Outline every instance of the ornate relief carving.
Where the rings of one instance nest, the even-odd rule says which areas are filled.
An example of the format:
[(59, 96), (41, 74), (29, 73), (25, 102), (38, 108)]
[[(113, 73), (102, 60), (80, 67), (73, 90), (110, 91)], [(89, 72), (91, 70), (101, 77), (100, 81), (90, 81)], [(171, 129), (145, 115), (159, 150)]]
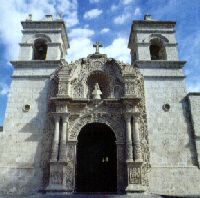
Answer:
[(134, 95), (134, 85), (132, 81), (127, 81), (125, 84), (125, 91), (126, 95)]
[(141, 150), (143, 161), (143, 163), (141, 169), (141, 176), (142, 174), (141, 180), (142, 184), (148, 186), (148, 173), (150, 170), (150, 158), (149, 145), (148, 138), (147, 125), (147, 121), (145, 105), (144, 87), (144, 83), (143, 78), (139, 72), (140, 71), (136, 70), (136, 73), (138, 77), (135, 80), (137, 86), (136, 87), (137, 96), (140, 96), (141, 98), (140, 102), (138, 103), (137, 108), (140, 113), (140, 116), (138, 117), (139, 131), (140, 140)]
[(60, 83), (59, 81), (58, 88), (58, 95), (67, 95), (68, 91), (67, 88), (67, 82), (63, 81), (61, 81)]
[[(148, 185), (148, 179), (147, 174), (150, 169), (149, 158), (149, 148), (147, 128), (147, 122), (145, 106), (143, 77), (137, 68), (131, 65), (125, 64), (119, 61), (113, 61), (104, 57), (105, 58), (89, 58), (82, 60), (83, 59), (78, 60), (71, 64), (65, 66), (65, 70), (67, 68), (69, 74), (69, 78), (62, 78), (63, 81), (60, 80), (58, 87), (58, 95), (65, 95), (67, 91), (70, 91), (70, 96), (74, 99), (85, 99), (90, 88), (87, 83), (89, 76), (97, 71), (105, 74), (109, 79), (107, 83), (101, 83), (105, 88), (109, 87), (107, 97), (120, 99), (124, 94), (131, 96), (135, 95), (142, 98), (135, 108), (140, 114), (138, 120), (139, 127), (140, 147), (141, 150), (143, 163), (141, 167), (133, 167), (129, 169), (128, 177), (131, 184), (135, 184), (142, 183), (142, 185)], [(115, 103), (106, 102), (102, 100), (98, 103), (88, 99), (89, 103), (83, 105), (81, 102), (79, 108), (69, 107), (70, 114), (69, 121), (69, 141), (76, 141), (79, 133), (82, 127), (89, 123), (95, 122), (104, 123), (112, 129), (116, 136), (117, 142), (125, 142), (125, 124), (124, 119), (122, 116), (122, 111), (133, 111), (133, 106), (129, 106), (126, 110), (121, 100), (117, 100), (118, 107)], [(67, 161), (68, 161), (66, 173), (66, 185), (68, 189), (73, 189), (75, 161), (75, 145), (69, 144), (67, 147)], [(119, 149), (118, 157), (118, 172), (122, 172), (122, 175), (118, 175), (120, 181), (118, 185), (119, 186), (125, 185), (126, 181), (123, 181), (122, 176), (125, 180), (127, 173), (123, 173), (123, 169), (125, 169), (125, 144), (122, 144)], [(70, 84), (70, 90), (67, 90), (67, 79)], [(60, 107), (57, 111), (62, 112), (64, 108)], [(60, 74), (64, 72), (62, 68), (58, 71)], [(58, 175), (56, 172), (55, 181), (58, 180)], [(69, 102), (69, 106), (73, 103), (73, 100)], [(57, 75), (58, 79), (59, 75)]]
[(132, 184), (141, 184), (141, 171), (140, 167), (131, 167), (129, 170), (129, 183)]
[(54, 171), (50, 173), (50, 180), (51, 184), (61, 184), (62, 186), (63, 179), (62, 181), (63, 175), (62, 177), (62, 172), (56, 171)]
[(68, 112), (67, 104), (65, 103), (59, 102), (58, 104), (57, 102), (56, 108), (56, 112), (60, 113), (64, 113)]
[(93, 62), (92, 62), (90, 66), (91, 66), (91, 69), (93, 66), (94, 70), (103, 70), (103, 63), (100, 61), (95, 61)]
[(115, 117), (115, 119), (110, 117), (108, 114), (94, 113), (90, 114), (88, 114), (81, 117), (76, 120), (74, 124), (69, 130), (69, 135), (70, 133), (69, 139), (72, 140), (76, 140), (79, 132), (80, 132), (81, 128), (87, 124), (87, 123), (91, 123), (95, 122), (104, 123), (108, 125), (113, 131), (114, 132), (117, 139), (117, 141), (124, 141), (124, 139), (125, 131), (124, 133), (125, 128), (123, 123), (123, 119), (117, 119), (117, 117)]
[(66, 176), (66, 186), (68, 190), (73, 191), (73, 187), (74, 175), (74, 163), (70, 161), (71, 162), (68, 162), (66, 169), (65, 178)]

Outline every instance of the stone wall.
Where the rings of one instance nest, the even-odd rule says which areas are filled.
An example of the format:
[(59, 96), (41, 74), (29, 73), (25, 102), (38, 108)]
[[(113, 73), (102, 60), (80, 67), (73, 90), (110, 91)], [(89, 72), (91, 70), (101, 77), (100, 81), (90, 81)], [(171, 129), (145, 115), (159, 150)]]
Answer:
[[(161, 194), (179, 194), (177, 195), (186, 194), (196, 194), (200, 193), (200, 172), (196, 164), (196, 160), (195, 156), (196, 150), (194, 143), (189, 120), (187, 114), (187, 102), (185, 99), (186, 93), (184, 80), (179, 78), (153, 77), (145, 77), (145, 94), (147, 113), (147, 121), (149, 137), (150, 153), (150, 163), (152, 168), (150, 174), (150, 184), (149, 188), (150, 192)], [(170, 108), (167, 112), (163, 107), (164, 104), (170, 104)], [(151, 72), (155, 74), (156, 70)]]
[[(47, 128), (49, 123), (48, 120), (48, 100), (49, 94), (50, 76), (55, 70), (59, 66), (58, 62), (53, 61), (51, 62), (38, 61), (36, 65), (32, 62), (22, 61), (23, 62), (18, 61), (12, 62), (15, 68), (7, 106), (3, 132), (0, 135), (0, 148), (1, 152), (0, 161), (0, 179), (4, 182), (0, 182), (0, 193), (7, 194), (11, 193), (14, 194), (21, 194), (35, 192), (43, 188), (43, 184), (45, 185), (43, 174), (43, 169), (46, 170), (45, 174), (48, 174), (47, 163), (49, 160), (49, 150), (51, 141), (50, 138), (50, 132)], [(29, 105), (28, 110), (26, 105)]]
[(190, 117), (192, 125), (193, 136), (196, 148), (197, 154), (198, 166), (200, 166), (200, 93), (190, 93), (188, 94), (188, 98), (190, 113)]
[[(18, 194), (26, 192), (31, 192), (39, 189), (42, 184), (42, 165), (41, 167), (42, 142), (47, 114), (47, 109), (48, 83), (48, 79), (13, 79), (6, 113), (5, 126), (4, 130), (1, 134), (0, 148), (1, 152), (0, 163), (0, 178), (5, 182), (0, 182), (0, 191), (4, 193), (13, 193)], [(30, 110), (26, 112), (22, 109), (26, 103), (30, 105)]]

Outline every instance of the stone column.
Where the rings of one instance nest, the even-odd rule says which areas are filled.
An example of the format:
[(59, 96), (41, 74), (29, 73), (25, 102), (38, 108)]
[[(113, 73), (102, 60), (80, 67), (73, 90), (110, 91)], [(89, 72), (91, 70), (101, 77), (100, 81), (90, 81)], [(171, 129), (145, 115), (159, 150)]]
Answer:
[(59, 161), (65, 162), (67, 160), (66, 157), (66, 149), (67, 149), (66, 145), (68, 133), (68, 114), (64, 114), (63, 116), (62, 114), (62, 118), (63, 124), (61, 136), (60, 147), (60, 154)]
[(133, 135), (134, 151), (134, 158), (136, 162), (140, 162), (144, 161), (142, 159), (142, 155), (140, 142), (139, 125), (138, 120), (139, 118), (137, 114), (134, 118), (134, 122), (135, 126), (134, 128), (135, 130), (133, 131)]
[(132, 144), (131, 129), (131, 114), (127, 114), (129, 113), (125, 114), (126, 128), (126, 161), (128, 162), (132, 162), (133, 160), (133, 149)]
[(52, 150), (51, 161), (56, 161), (58, 160), (58, 156), (59, 140), (59, 125), (60, 117), (58, 115), (54, 115), (54, 120), (55, 124), (54, 133), (53, 146)]
[[(131, 126), (131, 116), (134, 114), (130, 113), (126, 113), (125, 117), (126, 121), (126, 156), (127, 174), (127, 184), (126, 191), (128, 193), (138, 192), (142, 192), (144, 191), (144, 187), (141, 184), (141, 167), (142, 163), (143, 162), (139, 161), (142, 155), (138, 154), (138, 150), (140, 150), (139, 138), (138, 123), (137, 125), (135, 121), (135, 130), (133, 133), (134, 150), (134, 156), (135, 158), (133, 162), (133, 149), (132, 145)], [(135, 149), (136, 147), (136, 151)], [(136, 156), (135, 154), (136, 152)]]

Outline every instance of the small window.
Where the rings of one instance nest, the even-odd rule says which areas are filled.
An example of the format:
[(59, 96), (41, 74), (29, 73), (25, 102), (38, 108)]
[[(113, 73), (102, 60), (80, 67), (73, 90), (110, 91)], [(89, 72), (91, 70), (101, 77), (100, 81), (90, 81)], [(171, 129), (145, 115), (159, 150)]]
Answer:
[(30, 106), (31, 105), (27, 104), (25, 105), (24, 105), (22, 109), (23, 109), (24, 112), (28, 112), (30, 110)]
[(164, 44), (161, 40), (162, 39), (152, 39), (150, 42), (150, 47), (149, 47), (151, 58), (151, 60), (166, 60), (166, 52)]
[(36, 60), (44, 60), (46, 59), (47, 51), (47, 41), (43, 39), (37, 39), (36, 41), (35, 39), (34, 46), (34, 55), (33, 59)]
[(170, 109), (170, 105), (168, 104), (164, 104), (162, 107), (162, 109), (166, 112), (168, 112)]

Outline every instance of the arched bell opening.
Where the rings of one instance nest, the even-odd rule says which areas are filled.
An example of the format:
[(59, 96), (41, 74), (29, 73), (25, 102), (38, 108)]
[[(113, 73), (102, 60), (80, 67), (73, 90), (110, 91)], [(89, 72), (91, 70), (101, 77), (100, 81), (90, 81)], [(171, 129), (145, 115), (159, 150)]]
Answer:
[(36, 39), (34, 42), (33, 55), (33, 59), (36, 60), (44, 60), (46, 59), (47, 51), (47, 47), (48, 49), (47, 45), (47, 41), (44, 39), (38, 38), (40, 39)]
[(76, 174), (76, 192), (98, 192), (115, 193), (117, 190), (117, 153), (116, 142), (115, 144), (116, 139), (112, 129), (105, 124), (101, 123), (91, 123), (84, 126), (81, 130), (78, 136), (77, 149)]
[(153, 38), (155, 39), (151, 39), (149, 48), (150, 52), (151, 60), (165, 60), (167, 59), (166, 50), (164, 44), (164, 43), (161, 39), (157, 38)]
[(90, 75), (87, 80), (88, 90), (88, 98), (92, 99), (93, 97), (94, 99), (93, 92), (95, 89), (95, 85), (98, 83), (99, 88), (102, 93), (101, 96), (102, 99), (109, 98), (111, 95), (111, 82), (112, 82), (110, 77), (103, 72), (99, 71), (97, 71), (91, 74)]

